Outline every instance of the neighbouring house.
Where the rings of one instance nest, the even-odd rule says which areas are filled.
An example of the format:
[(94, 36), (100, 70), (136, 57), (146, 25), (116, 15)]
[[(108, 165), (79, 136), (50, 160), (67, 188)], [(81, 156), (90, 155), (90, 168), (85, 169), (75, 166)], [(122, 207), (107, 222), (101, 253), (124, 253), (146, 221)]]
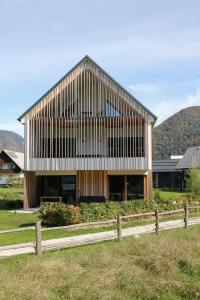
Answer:
[(182, 171), (182, 172), (184, 176), (187, 175), (189, 169), (194, 168), (200, 168), (200, 146), (192, 146), (194, 147), (189, 147), (186, 151), (183, 157), (179, 162), (177, 166), (177, 169)]
[(85, 56), (82, 60), (33, 105), (19, 118), (25, 129), (25, 166), (24, 170), (25, 182), (25, 195), (24, 204), (25, 208), (37, 206), (43, 201), (62, 201), (66, 203), (95, 202), (110, 200), (119, 200), (145, 198), (151, 198), (152, 188), (152, 131), (156, 118), (148, 109), (113, 79), (89, 57)]
[(12, 151), (8, 150), (2, 150), (0, 154), (0, 186), (7, 185), (7, 181), (10, 175), (24, 176), (22, 172), (24, 167), (24, 154), (22, 153)]
[(171, 159), (163, 160), (157, 160), (153, 161), (153, 188), (162, 188), (180, 190), (184, 190), (186, 187), (186, 179), (189, 169), (194, 168), (200, 168), (200, 146), (192, 146), (187, 149), (184, 155), (180, 156), (171, 156)]
[(154, 160), (153, 163), (153, 187), (156, 188), (169, 189), (182, 190), (184, 187), (184, 177), (182, 173), (182, 171), (177, 168), (178, 164), (184, 156), (171, 156), (171, 158), (170, 159), (160, 160)]

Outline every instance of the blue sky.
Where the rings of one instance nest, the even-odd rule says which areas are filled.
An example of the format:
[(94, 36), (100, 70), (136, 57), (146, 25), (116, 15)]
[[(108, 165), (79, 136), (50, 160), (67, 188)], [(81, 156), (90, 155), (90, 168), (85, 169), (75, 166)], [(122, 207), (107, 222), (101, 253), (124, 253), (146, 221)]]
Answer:
[(0, 0), (0, 129), (13, 130), (23, 135), (23, 126), (15, 120), (74, 65), (86, 54), (87, 54), (105, 69), (113, 77), (126, 88), (154, 113), (158, 116), (158, 124), (174, 113), (187, 106), (200, 105), (200, 0), (104, 0), (99, 1), (91, 0), (80, 1), (56, 0)]

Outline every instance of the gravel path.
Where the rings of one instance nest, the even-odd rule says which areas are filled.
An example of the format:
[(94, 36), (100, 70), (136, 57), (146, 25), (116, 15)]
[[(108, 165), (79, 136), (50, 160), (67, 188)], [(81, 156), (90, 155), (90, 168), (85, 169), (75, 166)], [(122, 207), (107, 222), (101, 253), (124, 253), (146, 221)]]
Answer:
[[(77, 236), (61, 238), (54, 239), (48, 240), (42, 242), (43, 251), (53, 249), (66, 248), (83, 245), (95, 243), (104, 241), (117, 239), (117, 233), (115, 229), (111, 231), (107, 231), (103, 232), (86, 234)], [(27, 243), (14, 245), (4, 246), (0, 247), (0, 258), (5, 257), (23, 254), (30, 253), (34, 253), (34, 243), (30, 242), (32, 243)], [(149, 225), (144, 225), (127, 228), (122, 230), (122, 237), (134, 236), (137, 237), (141, 234), (151, 233), (155, 231), (155, 224), (147, 224)], [(159, 223), (159, 230), (165, 230), (183, 227), (184, 225), (182, 218), (177, 220), (162, 222)], [(200, 217), (190, 218), (188, 222), (188, 225), (200, 224)]]

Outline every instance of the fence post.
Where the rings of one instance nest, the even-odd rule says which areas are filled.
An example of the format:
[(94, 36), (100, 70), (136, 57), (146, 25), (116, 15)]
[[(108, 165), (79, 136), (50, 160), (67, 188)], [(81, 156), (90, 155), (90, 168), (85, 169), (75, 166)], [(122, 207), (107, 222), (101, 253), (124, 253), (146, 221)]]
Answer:
[(156, 209), (155, 212), (155, 232), (158, 233), (159, 229), (159, 216), (158, 209)]
[(37, 255), (41, 255), (42, 253), (42, 242), (41, 227), (41, 220), (40, 220), (36, 222), (35, 227), (36, 242), (35, 249), (35, 254)]
[(188, 226), (188, 201), (186, 201), (184, 205), (184, 221), (185, 227), (187, 230)]
[(117, 219), (117, 232), (118, 240), (121, 241), (122, 237), (122, 227), (121, 216), (118, 216)]

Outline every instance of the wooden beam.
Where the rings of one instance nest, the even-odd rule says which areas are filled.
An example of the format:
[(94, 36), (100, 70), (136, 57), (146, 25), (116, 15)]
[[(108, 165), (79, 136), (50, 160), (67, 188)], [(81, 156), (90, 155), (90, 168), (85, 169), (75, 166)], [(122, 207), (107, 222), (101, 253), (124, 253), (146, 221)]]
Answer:
[(25, 171), (24, 174), (24, 209), (26, 209), (38, 206), (39, 205), (38, 188), (38, 179), (34, 172), (29, 171)]

